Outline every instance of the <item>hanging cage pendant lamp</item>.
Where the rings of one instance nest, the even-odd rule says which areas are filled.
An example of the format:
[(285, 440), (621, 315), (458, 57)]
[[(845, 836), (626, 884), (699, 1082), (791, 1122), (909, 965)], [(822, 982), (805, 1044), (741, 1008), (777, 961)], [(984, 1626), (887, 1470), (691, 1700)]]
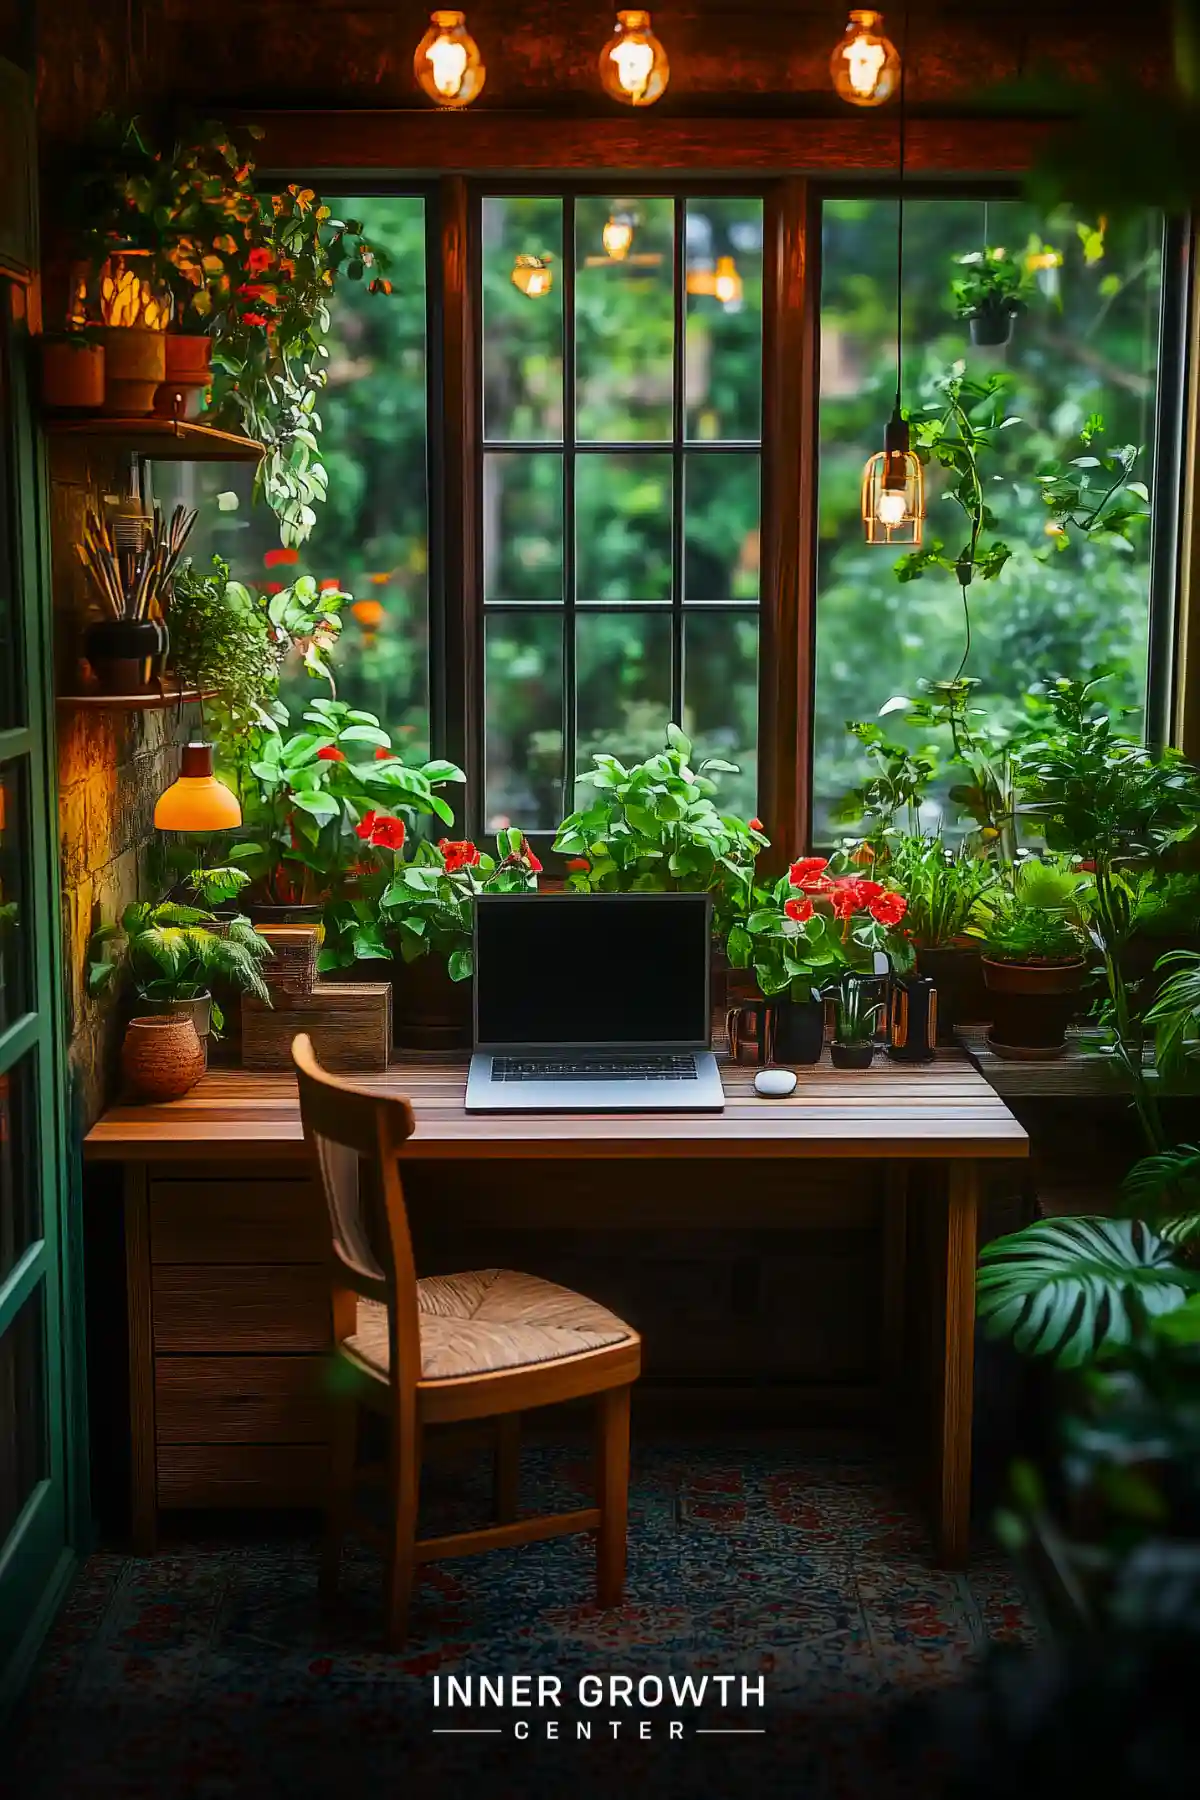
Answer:
[(925, 512), (924, 480), (921, 460), (911, 446), (910, 431), (902, 410), (904, 205), (905, 105), (903, 66), (901, 62), (899, 113), (899, 171), (896, 280), (896, 392), (893, 412), (885, 431), (883, 449), (868, 459), (862, 475), (861, 508), (865, 542), (916, 548), (922, 543)]

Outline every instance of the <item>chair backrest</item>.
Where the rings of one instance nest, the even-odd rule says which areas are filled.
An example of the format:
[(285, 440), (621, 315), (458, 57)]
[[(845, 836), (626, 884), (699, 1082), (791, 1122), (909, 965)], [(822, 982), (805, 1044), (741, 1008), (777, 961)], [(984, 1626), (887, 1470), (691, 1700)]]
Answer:
[(391, 1324), (393, 1380), (400, 1382), (416, 1381), (420, 1366), (415, 1269), (407, 1213), (397, 1159), (400, 1146), (414, 1131), (413, 1113), (406, 1098), (367, 1091), (321, 1068), (307, 1034), (297, 1034), (292, 1043), (305, 1138), (314, 1153), (329, 1216), (337, 1287), (388, 1305)]

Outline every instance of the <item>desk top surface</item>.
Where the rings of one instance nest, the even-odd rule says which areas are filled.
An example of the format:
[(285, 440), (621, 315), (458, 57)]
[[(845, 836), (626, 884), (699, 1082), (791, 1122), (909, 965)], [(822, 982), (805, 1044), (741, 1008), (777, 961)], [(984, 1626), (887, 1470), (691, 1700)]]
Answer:
[[(416, 1117), (416, 1132), (404, 1147), (404, 1157), (425, 1160), (549, 1159), (880, 1158), (1010, 1158), (1028, 1155), (1027, 1133), (961, 1050), (945, 1050), (929, 1065), (904, 1067), (880, 1057), (869, 1071), (840, 1072), (827, 1062), (799, 1071), (796, 1091), (786, 1099), (764, 1099), (753, 1091), (754, 1069), (723, 1063), (726, 1110), (712, 1114), (633, 1113), (471, 1114), (464, 1112), (466, 1065), (398, 1060), (384, 1073), (352, 1077), (363, 1089), (408, 1096)], [(211, 1070), (182, 1101), (118, 1105), (103, 1115), (84, 1140), (88, 1160), (182, 1163), (300, 1158), (305, 1155), (295, 1080), (290, 1073), (271, 1074), (219, 1068)]]

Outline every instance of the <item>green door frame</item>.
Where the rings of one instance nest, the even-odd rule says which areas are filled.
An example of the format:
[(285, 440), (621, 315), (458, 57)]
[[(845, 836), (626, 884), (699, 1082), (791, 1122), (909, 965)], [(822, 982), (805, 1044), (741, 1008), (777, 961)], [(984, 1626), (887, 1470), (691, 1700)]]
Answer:
[[(0, 1284), (0, 1339), (25, 1303), (40, 1289), (42, 1301), (41, 1396), (46, 1432), (46, 1474), (32, 1489), (7, 1540), (0, 1544), (0, 1714), (19, 1690), (66, 1588), (88, 1529), (85, 1388), (83, 1377), (82, 1266), (78, 1166), (68, 1163), (60, 900), (57, 843), (57, 799), (52, 620), (45, 451), (31, 405), (31, 340), (22, 318), (7, 326), (10, 415), (2, 421), (7, 492), (0, 499), (8, 510), (17, 696), (24, 709), (25, 725), (0, 731), (0, 765), (16, 765), (23, 773), (20, 827), (29, 855), (22, 896), (27, 915), (20, 923), (27, 950), (28, 1009), (0, 1035), (0, 1075), (19, 1065), (32, 1069), (32, 1117), (24, 1121), (32, 1168), (16, 1164), (17, 1177), (36, 1182), (40, 1195), (43, 1235), (29, 1244)], [(0, 280), (0, 304), (22, 314), (19, 286)]]

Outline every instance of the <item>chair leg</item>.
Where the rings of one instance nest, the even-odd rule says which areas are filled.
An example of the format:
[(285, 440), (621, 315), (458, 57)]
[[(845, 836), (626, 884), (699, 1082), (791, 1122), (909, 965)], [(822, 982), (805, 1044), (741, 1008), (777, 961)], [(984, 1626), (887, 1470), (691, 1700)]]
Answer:
[(348, 1528), (353, 1500), (354, 1478), (357, 1457), (358, 1405), (357, 1400), (347, 1397), (335, 1402), (331, 1427), (330, 1464), (325, 1529), (319, 1583), (319, 1599), (323, 1610), (329, 1610), (336, 1602), (343, 1542)]
[(629, 1466), (630, 1386), (626, 1385), (606, 1392), (599, 1397), (596, 1469), (596, 1499), (602, 1516), (597, 1536), (597, 1603), (600, 1608), (618, 1607), (623, 1603), (626, 1570)]
[(520, 1434), (520, 1413), (500, 1415), (496, 1421), (496, 1441), (494, 1455), (494, 1515), (498, 1523), (514, 1522), (518, 1515)]
[(385, 1593), (385, 1645), (390, 1650), (401, 1649), (407, 1637), (410, 1607), (416, 1567), (415, 1556), (422, 1444), (421, 1422), (393, 1418), (389, 1479), (389, 1495), (391, 1511), (390, 1544)]

